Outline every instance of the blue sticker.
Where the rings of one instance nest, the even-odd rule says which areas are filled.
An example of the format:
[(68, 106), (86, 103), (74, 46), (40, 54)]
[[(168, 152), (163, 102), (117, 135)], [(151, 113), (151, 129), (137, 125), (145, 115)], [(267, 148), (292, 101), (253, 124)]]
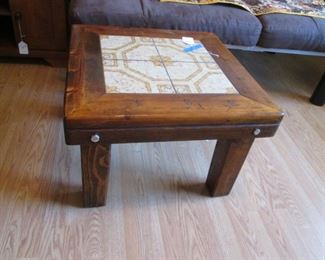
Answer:
[(184, 47), (184, 52), (191, 52), (198, 49), (202, 48), (204, 46), (201, 44), (193, 44), (195, 45), (191, 45), (185, 48)]

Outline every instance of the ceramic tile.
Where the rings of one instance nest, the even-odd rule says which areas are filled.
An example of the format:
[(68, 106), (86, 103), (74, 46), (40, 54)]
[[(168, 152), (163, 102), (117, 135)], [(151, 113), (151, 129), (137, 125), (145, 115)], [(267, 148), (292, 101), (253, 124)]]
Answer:
[[(180, 39), (171, 39), (157, 38), (153, 38), (153, 40), (163, 61), (166, 62), (180, 61), (189, 62), (209, 62), (214, 63), (215, 61), (205, 48), (205, 47), (195, 50), (191, 52), (184, 52), (184, 48), (190, 46), (186, 44)], [(195, 41), (195, 43), (204, 45), (199, 41)]]
[(143, 37), (118, 36), (113, 36), (103, 35), (101, 37), (101, 45), (102, 53), (106, 60), (110, 59), (112, 60), (116, 59), (127, 60), (143, 60), (145, 61), (155, 59), (160, 59), (156, 47), (155, 47), (151, 38)]
[(169, 79), (166, 70), (161, 62), (139, 61), (129, 61), (115, 60), (113, 61), (108, 61), (105, 65), (104, 61), (104, 71), (105, 77), (106, 93), (148, 93), (146, 94), (155, 93), (175, 93), (175, 92)]
[(120, 36), (113, 36), (101, 35), (101, 44), (106, 87), (106, 93), (218, 93), (222, 94), (231, 93), (238, 93), (234, 87), (205, 48), (202, 48), (190, 53), (185, 53), (183, 50), (187, 45), (183, 43), (181, 39), (169, 39), (138, 37)]
[(238, 94), (237, 90), (234, 87), (216, 63), (212, 64), (199, 63), (177, 62), (166, 65), (166, 68), (174, 87), (178, 93), (199, 93)]

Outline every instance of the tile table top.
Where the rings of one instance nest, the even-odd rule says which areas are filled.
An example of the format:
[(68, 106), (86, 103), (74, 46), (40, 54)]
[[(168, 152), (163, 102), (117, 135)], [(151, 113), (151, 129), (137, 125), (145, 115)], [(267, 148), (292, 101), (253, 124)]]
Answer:
[[(195, 51), (185, 53), (184, 48), (189, 47), (180, 39), (154, 38), (144, 37), (101, 35), (100, 39), (106, 89), (106, 93), (110, 93), (173, 94), (238, 94), (238, 92), (209, 53), (203, 46)], [(200, 44), (199, 40), (194, 42)]]
[[(200, 135), (211, 134), (210, 138), (214, 138), (221, 133), (230, 138), (242, 137), (244, 132), (250, 137), (257, 127), (262, 130), (259, 136), (273, 135), (284, 113), (269, 99), (268, 95), (218, 38), (214, 33), (142, 28), (127, 28), (108, 26), (84, 25), (75, 25), (72, 30), (67, 81), (65, 94), (64, 120), (67, 139), (70, 144), (89, 144), (90, 136), (96, 132), (107, 136), (100, 142), (117, 143), (122, 140), (126, 132), (133, 141), (146, 141), (140, 135), (144, 130), (150, 141), (155, 135), (160, 141), (188, 136), (200, 139)], [(190, 37), (201, 47), (191, 52), (183, 51), (194, 44)], [(183, 42), (186, 35), (189, 45)], [(162, 139), (161, 128), (166, 135)]]

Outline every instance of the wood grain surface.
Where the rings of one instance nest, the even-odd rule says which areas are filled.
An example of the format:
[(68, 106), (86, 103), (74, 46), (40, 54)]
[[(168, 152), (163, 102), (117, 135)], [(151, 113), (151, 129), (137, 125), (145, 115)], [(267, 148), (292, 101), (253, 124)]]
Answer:
[[(64, 115), (65, 127), (67, 131), (78, 129), (91, 129), (95, 128), (102, 129), (149, 127), (157, 126), (200, 126), (223, 125), (252, 124), (266, 123), (273, 124), (280, 123), (284, 113), (268, 98), (265, 92), (216, 36), (212, 33), (128, 28), (106, 26), (74, 25), (72, 31), (71, 44), (69, 57), (68, 76), (65, 98), (65, 110)], [(238, 91), (240, 95), (234, 94), (146, 94), (128, 94), (124, 93), (114, 94), (105, 92), (104, 74), (102, 62), (102, 57), (99, 38), (101, 34), (110, 35), (122, 35), (173, 38), (179, 39), (183, 36), (192, 36), (203, 43), (207, 50), (218, 54), (220, 58), (213, 57), (217, 63)]]
[(209, 199), (204, 184), (215, 145), (214, 141), (204, 141), (113, 145), (107, 207), (88, 209), (82, 208), (82, 184), (79, 146), (65, 146), (62, 121), (63, 111), (63, 93), (65, 85), (65, 70), (39, 65), (0, 63), (0, 260), (25, 259), (207, 259), (225, 260), (254, 259), (286, 259), (323, 260), (325, 237), (324, 193), (325, 171), (325, 108), (311, 105), (308, 100), (325, 69), (325, 60), (321, 58), (283, 55), (257, 54), (237, 51), (236, 55), (269, 94), (284, 110), (286, 115), (275, 137), (255, 140), (238, 178), (229, 196)]
[(82, 174), (83, 189), (83, 193), (84, 207), (92, 207), (101, 206), (105, 205), (108, 187), (109, 168), (110, 162), (110, 155), (111, 149), (109, 144), (104, 144), (84, 144), (80, 146)]
[[(53, 66), (66, 67), (68, 52), (67, 50), (69, 38), (68, 40), (67, 1), (63, 0), (32, 0), (28, 1), (18, 0), (0, 0), (0, 10), (3, 6), (7, 6), (10, 9), (8, 18), (12, 18), (12, 25), (6, 25), (1, 18), (1, 34), (0, 57), (43, 58)], [(28, 45), (29, 52), (28, 55), (23, 54), (19, 54), (18, 43), (22, 40), (21, 35), (24, 36), (23, 39)]]
[(103, 142), (112, 143), (122, 143), (145, 142), (172, 141), (179, 141), (215, 139), (221, 138), (226, 139), (234, 139), (252, 137), (255, 129), (260, 129), (260, 133), (257, 137), (269, 137), (275, 134), (280, 124), (241, 124), (234, 126), (198, 126), (176, 127), (159, 127), (129, 128), (103, 129), (87, 130), (65, 130), (66, 143), (72, 145), (83, 144), (89, 143), (90, 137), (95, 133), (99, 134)]
[(213, 154), (206, 183), (207, 188), (212, 196), (223, 196), (229, 194), (234, 183), (253, 143), (254, 138), (250, 137), (245, 139), (238, 139), (218, 140)]

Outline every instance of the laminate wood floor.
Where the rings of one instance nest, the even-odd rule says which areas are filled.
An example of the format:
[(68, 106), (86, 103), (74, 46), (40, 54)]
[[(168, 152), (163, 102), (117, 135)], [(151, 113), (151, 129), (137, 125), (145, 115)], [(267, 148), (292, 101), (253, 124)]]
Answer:
[(221, 198), (209, 198), (203, 184), (206, 177), (215, 142), (209, 141), (154, 143), (113, 145), (111, 172), (107, 207), (88, 209), (81, 208), (81, 183), (79, 150), (77, 146), (67, 147), (64, 142), (62, 118), (63, 112), (63, 95), (65, 80), (65, 70), (36, 64), (32, 65), (0, 62), (0, 259), (153, 259), (232, 259), (324, 259), (325, 245), (325, 108), (312, 105), (307, 101), (325, 68), (325, 59), (290, 55), (261, 54), (235, 51), (236, 55), (268, 92), (276, 103), (282, 107), (286, 114), (283, 122), (275, 137), (256, 140), (231, 194)]

